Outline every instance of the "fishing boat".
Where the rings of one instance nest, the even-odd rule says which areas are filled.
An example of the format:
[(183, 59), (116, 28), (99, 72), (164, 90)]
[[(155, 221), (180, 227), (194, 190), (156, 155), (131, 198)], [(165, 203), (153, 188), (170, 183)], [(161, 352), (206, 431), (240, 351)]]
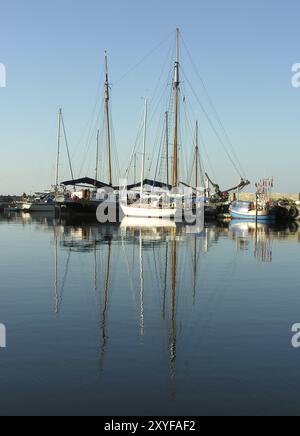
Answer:
[(268, 207), (262, 207), (257, 205), (253, 202), (236, 201), (231, 204), (229, 209), (230, 215), (233, 219), (247, 220), (252, 221), (271, 221), (273, 218)]
[(273, 179), (264, 179), (257, 183), (256, 184), (256, 202), (245, 201), (241, 201), (235, 200), (230, 206), (229, 210), (231, 218), (236, 219), (252, 221), (268, 222), (273, 221), (276, 217), (273, 210), (272, 211), (271, 193), (274, 183)]

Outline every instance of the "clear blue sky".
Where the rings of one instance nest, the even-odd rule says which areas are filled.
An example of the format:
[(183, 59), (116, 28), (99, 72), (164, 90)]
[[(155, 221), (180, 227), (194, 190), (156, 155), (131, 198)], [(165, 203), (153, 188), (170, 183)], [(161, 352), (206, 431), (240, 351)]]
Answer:
[[(63, 109), (76, 171), (80, 168), (85, 147), (79, 140), (91, 116), (103, 70), (103, 54), (105, 49), (109, 50), (113, 101), (114, 128), (121, 162), (127, 158), (136, 134), (142, 108), (141, 97), (152, 93), (168, 51), (168, 42), (155, 51), (148, 59), (118, 84), (117, 80), (179, 26), (184, 39), (198, 67), (250, 180), (254, 181), (265, 176), (275, 176), (276, 190), (300, 191), (299, 165), (300, 161), (300, 91), (291, 87), (291, 65), (300, 61), (300, 4), (298, 0), (248, 0), (109, 0), (2, 0), (0, 8), (0, 62), (7, 67), (7, 89), (0, 89), (0, 193), (13, 193), (28, 192), (47, 188), (54, 180), (56, 141), (56, 113), (59, 106)], [(237, 179), (216, 140), (209, 130), (199, 109), (199, 118), (208, 151), (220, 184), (225, 188), (235, 183)], [(190, 70), (194, 88), (200, 93), (200, 86)]]

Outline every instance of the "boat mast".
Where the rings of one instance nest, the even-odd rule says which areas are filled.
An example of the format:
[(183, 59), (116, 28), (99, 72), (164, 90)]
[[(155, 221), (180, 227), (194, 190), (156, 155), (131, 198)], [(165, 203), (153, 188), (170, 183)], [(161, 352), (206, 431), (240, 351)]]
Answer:
[(198, 178), (199, 164), (198, 166), (199, 160), (199, 133), (198, 120), (196, 123), (196, 148), (195, 152), (196, 156), (196, 172), (195, 187), (197, 190), (198, 186)]
[(55, 189), (57, 189), (59, 182), (59, 168), (60, 150), (61, 131), (62, 109), (60, 107), (58, 114), (58, 130), (57, 147), (57, 151), (56, 170), (56, 176), (55, 185)]
[(100, 130), (98, 130), (97, 133), (97, 139), (96, 156), (96, 160), (95, 177), (95, 188), (98, 180), (99, 160), (99, 154), (100, 136)]
[(165, 115), (166, 117), (166, 159), (167, 177), (167, 185), (169, 185), (169, 118), (168, 120), (169, 115), (168, 110)]
[(58, 228), (54, 227), (54, 231), (55, 247), (55, 279), (54, 283), (55, 297), (55, 314), (58, 314), (59, 312), (59, 301), (58, 282), (58, 240), (57, 229)]
[(179, 68), (179, 39), (180, 31), (177, 27), (176, 34), (176, 58), (174, 72), (174, 80), (173, 84), (174, 94), (174, 138), (173, 161), (173, 178), (172, 183), (173, 187), (178, 187), (178, 136), (179, 114), (179, 87), (180, 83)]
[(145, 102), (144, 122), (144, 128), (143, 145), (142, 160), (141, 177), (141, 181), (140, 196), (142, 199), (143, 191), (144, 178), (145, 168), (145, 154), (146, 150), (147, 130), (147, 126), (148, 106), (148, 100), (146, 97)]
[(105, 77), (106, 75), (105, 84), (105, 103), (106, 125), (106, 129), (107, 147), (108, 151), (109, 179), (109, 185), (112, 186), (112, 167), (111, 146), (111, 141), (110, 120), (110, 113), (109, 109), (110, 95), (109, 77), (108, 68), (108, 59), (107, 52), (105, 52)]
[(145, 323), (144, 298), (144, 267), (143, 250), (142, 229), (140, 229), (140, 280), (141, 284), (140, 297), (140, 332), (141, 336), (144, 336)]
[(134, 157), (134, 184), (136, 184), (137, 176), (137, 155), (135, 152)]
[(100, 365), (103, 369), (106, 347), (108, 338), (106, 331), (107, 317), (107, 313), (109, 305), (109, 296), (110, 276), (111, 266), (112, 244), (110, 239), (108, 245), (108, 250), (106, 262), (105, 280), (104, 285), (104, 292), (102, 304), (103, 306), (102, 314), (100, 324), (100, 331), (102, 342), (101, 348)]
[(171, 305), (170, 314), (170, 320), (169, 343), (169, 351), (170, 367), (172, 372), (172, 376), (176, 375), (175, 374), (176, 352), (177, 339), (176, 336), (176, 292), (177, 276), (176, 272), (177, 266), (177, 242), (175, 238), (172, 242), (171, 255), (171, 290), (170, 301)]

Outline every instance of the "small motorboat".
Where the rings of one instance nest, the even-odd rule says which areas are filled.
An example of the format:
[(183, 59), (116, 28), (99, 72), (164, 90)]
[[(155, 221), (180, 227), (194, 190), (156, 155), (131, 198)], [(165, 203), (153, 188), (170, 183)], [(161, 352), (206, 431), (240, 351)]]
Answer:
[(29, 201), (25, 201), (23, 202), (22, 211), (25, 212), (54, 212), (55, 208), (55, 196), (50, 193), (45, 193), (43, 194), (35, 197), (33, 200)]
[(254, 202), (236, 201), (231, 204), (229, 209), (231, 218), (236, 219), (252, 221), (272, 221), (274, 218), (270, 211), (268, 206), (264, 207), (258, 204), (256, 205)]

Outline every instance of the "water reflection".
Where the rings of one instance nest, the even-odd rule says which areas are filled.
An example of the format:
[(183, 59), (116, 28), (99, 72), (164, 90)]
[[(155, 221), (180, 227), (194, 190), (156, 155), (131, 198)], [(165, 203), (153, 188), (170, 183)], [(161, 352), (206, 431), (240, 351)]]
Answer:
[[(218, 298), (216, 290), (218, 286), (225, 286), (224, 274), (231, 274), (237, 266), (239, 257), (248, 252), (252, 259), (269, 263), (273, 261), (273, 244), (285, 241), (298, 243), (300, 239), (299, 226), (273, 227), (266, 224), (241, 222), (221, 223), (208, 223), (203, 230), (182, 226), (176, 226), (173, 222), (159, 220), (150, 224), (126, 218), (120, 225), (100, 225), (95, 221), (55, 220), (52, 216), (42, 215), (14, 214), (10, 216), (0, 215), (0, 224), (10, 224), (15, 223), (33, 227), (39, 232), (48, 232), (53, 247), (54, 267), (53, 276), (54, 312), (57, 317), (63, 317), (65, 293), (70, 286), (69, 281), (85, 261), (89, 270), (81, 273), (80, 282), (84, 291), (90, 282), (98, 318), (99, 358), (101, 372), (108, 370), (107, 356), (119, 337), (129, 341), (134, 341), (132, 332), (127, 325), (134, 325), (136, 338), (144, 346), (151, 341), (164, 341), (165, 359), (171, 380), (175, 382), (179, 357), (184, 353), (185, 342), (189, 343), (195, 325), (189, 323), (197, 322), (197, 328), (201, 329), (213, 315), (213, 307), (198, 319), (197, 314), (201, 309), (202, 304), (207, 306), (215, 304)], [(210, 255), (216, 256), (219, 270), (205, 267)], [(227, 249), (220, 254), (216, 252), (225, 240)], [(120, 330), (120, 325), (124, 326), (125, 333)], [(207, 294), (203, 294), (204, 287)]]
[(236, 241), (237, 249), (241, 251), (247, 251), (251, 249), (251, 243), (254, 243), (254, 256), (258, 261), (266, 263), (272, 263), (273, 259), (273, 251), (272, 249), (274, 240), (280, 240), (285, 239), (290, 241), (299, 242), (299, 225), (296, 223), (291, 223), (286, 226), (276, 226), (263, 223), (259, 223), (233, 220), (229, 225), (230, 237)]

